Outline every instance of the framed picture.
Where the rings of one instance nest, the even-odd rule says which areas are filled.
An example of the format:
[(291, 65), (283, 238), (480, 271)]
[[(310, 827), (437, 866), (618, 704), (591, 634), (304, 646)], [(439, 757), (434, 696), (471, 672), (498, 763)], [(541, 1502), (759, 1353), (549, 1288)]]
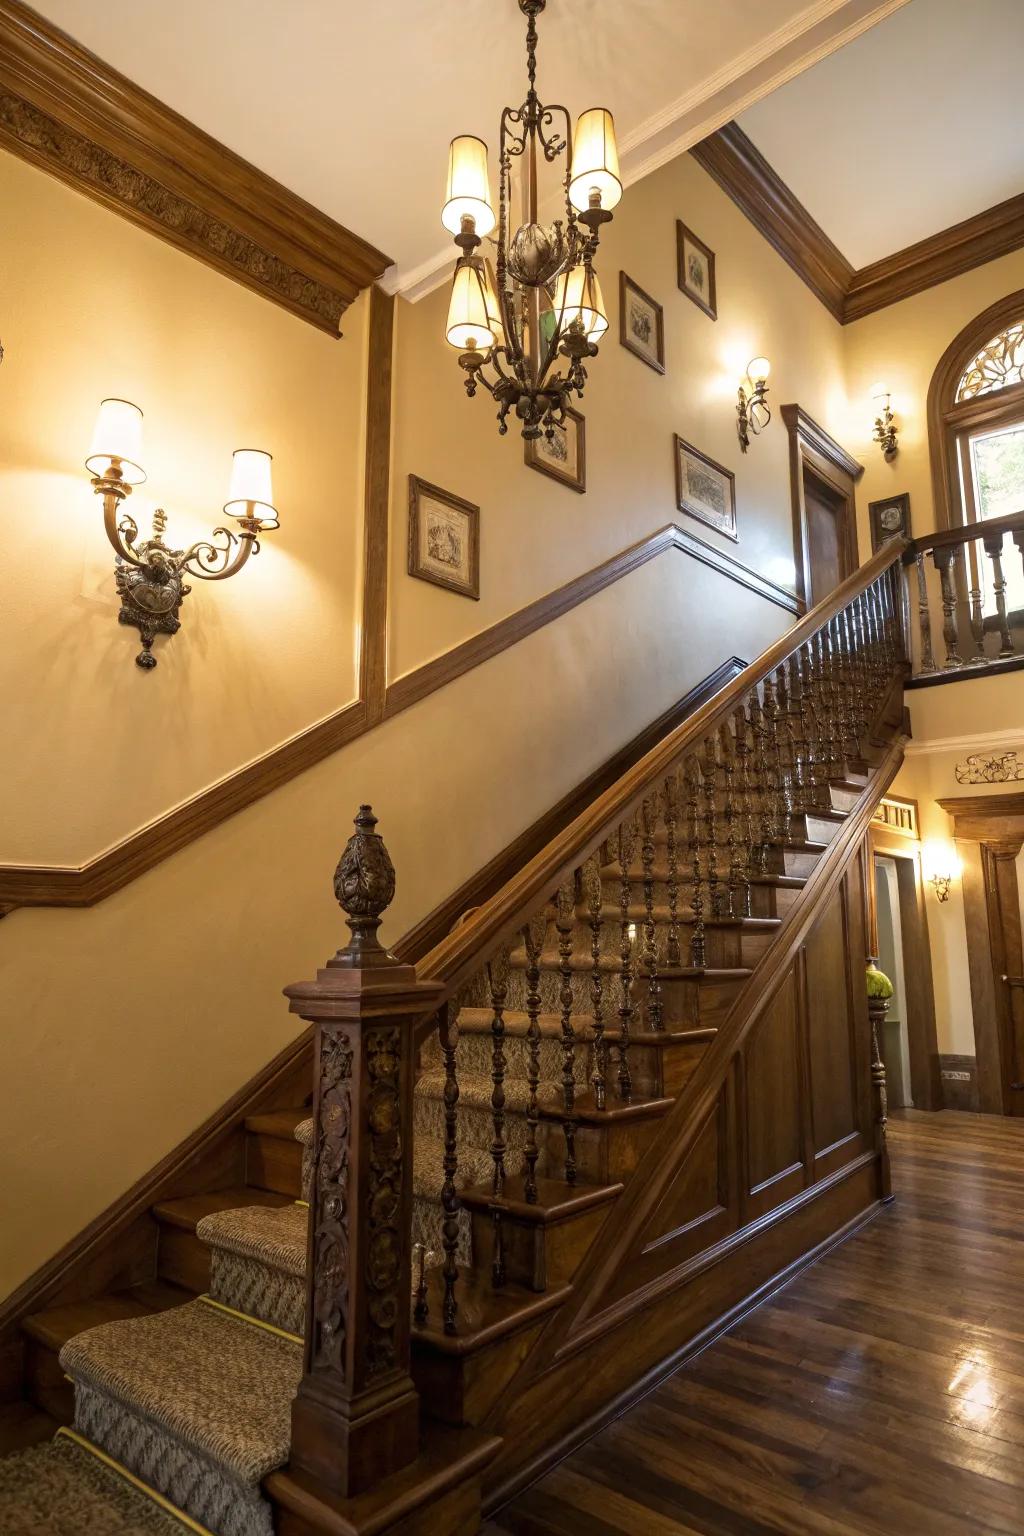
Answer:
[(479, 507), (415, 476), (409, 475), (409, 492), (408, 574), (475, 600), (479, 600)]
[(527, 465), (555, 479), (579, 493), (584, 493), (586, 487), (585, 420), (582, 414), (571, 408), (566, 411), (565, 425), (554, 429), (552, 439), (545, 436), (524, 442), (524, 458)]
[(902, 493), (886, 499), (869, 502), (869, 512), (872, 553), (876, 552), (884, 543), (897, 536), (911, 538), (910, 493)]
[(658, 372), (665, 373), (664, 323), (662, 306), (636, 284), (624, 271), (620, 271), (620, 343)]
[(733, 473), (686, 442), (678, 434), (674, 437), (676, 464), (677, 503), (679, 509), (737, 542), (735, 496), (735, 477)]
[(699, 308), (713, 320), (717, 320), (717, 301), (714, 253), (688, 229), (682, 221), (677, 220), (677, 254), (678, 286)]

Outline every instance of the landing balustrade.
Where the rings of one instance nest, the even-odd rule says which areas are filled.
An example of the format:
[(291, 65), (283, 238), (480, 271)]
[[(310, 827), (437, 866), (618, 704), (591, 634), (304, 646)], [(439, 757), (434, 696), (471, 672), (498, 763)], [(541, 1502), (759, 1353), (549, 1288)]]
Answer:
[(945, 677), (1024, 655), (1024, 610), (1008, 610), (1008, 575), (1011, 569), (1024, 569), (1024, 511), (1006, 517), (936, 532), (915, 540), (904, 552), (907, 611), (915, 678), (940, 681)]

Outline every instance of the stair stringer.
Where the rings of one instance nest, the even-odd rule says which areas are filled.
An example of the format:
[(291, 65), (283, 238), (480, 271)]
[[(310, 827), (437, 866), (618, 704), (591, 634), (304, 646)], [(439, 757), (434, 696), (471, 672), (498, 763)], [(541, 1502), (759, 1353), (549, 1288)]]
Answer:
[[(868, 949), (866, 926), (866, 838), (872, 815), (903, 761), (904, 732), (901, 682), (896, 682), (882, 715), (891, 742), (836, 838), (822, 856), (769, 951), (763, 957), (616, 1203), (564, 1302), (539, 1334), (483, 1426), (504, 1441), (486, 1479), (486, 1507), (494, 1509), (628, 1406), (780, 1284), (879, 1210), (882, 1192), (870, 1097), (870, 1031), (862, 972)], [(786, 1163), (786, 1135), (770, 1136), (786, 1099), (796, 1105), (798, 1154)], [(838, 979), (841, 1006), (833, 1016), (817, 1001), (823, 981)], [(845, 1026), (849, 1098), (834, 1073)], [(787, 1070), (762, 1080), (785, 1047), (788, 1030), (792, 1042)], [(836, 1135), (846, 1107), (849, 1123)]]

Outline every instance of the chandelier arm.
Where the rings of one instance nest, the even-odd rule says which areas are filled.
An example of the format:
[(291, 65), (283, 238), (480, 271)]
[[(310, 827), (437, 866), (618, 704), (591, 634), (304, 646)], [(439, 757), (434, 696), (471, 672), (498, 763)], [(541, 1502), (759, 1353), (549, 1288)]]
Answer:
[(102, 492), (104, 517), (104, 528), (109, 541), (118, 557), (126, 563), (141, 569), (146, 568), (147, 562), (136, 554), (133, 547), (138, 537), (139, 529), (133, 517), (124, 510), (118, 519), (118, 508), (122, 501), (122, 494), (109, 491)]

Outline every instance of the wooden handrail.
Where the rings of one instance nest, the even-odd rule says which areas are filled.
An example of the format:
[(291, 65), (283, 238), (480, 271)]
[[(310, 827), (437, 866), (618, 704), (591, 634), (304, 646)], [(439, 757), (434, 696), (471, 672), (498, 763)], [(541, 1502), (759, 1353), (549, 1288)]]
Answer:
[(1019, 511), (1000, 518), (964, 525), (949, 529), (941, 530), (916, 538), (907, 545), (902, 558), (905, 565), (913, 563), (919, 553), (926, 553), (938, 548), (974, 541), (990, 535), (1024, 531), (1024, 511)]
[(775, 670), (886, 570), (903, 559), (909, 541), (898, 537), (887, 543), (748, 667), (650, 752), (541, 851), (489, 901), (476, 910), (421, 960), (416, 969), (421, 978), (442, 982), (448, 996), (472, 976), (484, 958), (536, 910), (536, 906), (589, 857), (664, 776), (684, 751), (710, 734), (739, 706), (752, 688)]

